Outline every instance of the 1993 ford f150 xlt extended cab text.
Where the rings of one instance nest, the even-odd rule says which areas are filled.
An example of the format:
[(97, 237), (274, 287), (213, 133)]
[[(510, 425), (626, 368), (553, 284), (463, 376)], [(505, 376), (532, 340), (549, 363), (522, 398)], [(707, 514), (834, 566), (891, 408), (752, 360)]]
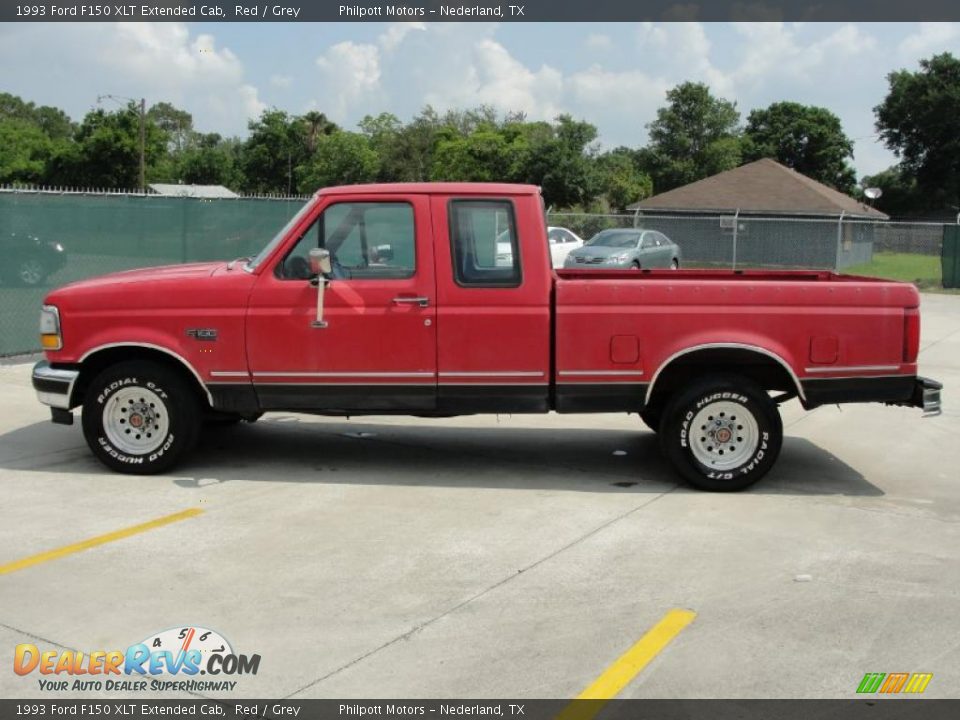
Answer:
[[(818, 271), (552, 270), (541, 196), (537, 187), (493, 184), (399, 184), (331, 188), (319, 191), (255, 258), (122, 272), (72, 284), (49, 293), (41, 313), (41, 335), (47, 358), (33, 370), (33, 385), (57, 422), (71, 424), (73, 408), (82, 407), (82, 430), (93, 453), (108, 467), (122, 472), (153, 473), (171, 468), (194, 444), (204, 422), (229, 422), (276, 410), (342, 416), (401, 414), (435, 417), (480, 413), (581, 413), (636, 412), (660, 435), (662, 450), (685, 480), (705, 490), (740, 490), (766, 474), (779, 454), (783, 432), (777, 404), (795, 397), (808, 409), (824, 404), (875, 401), (939, 412), (940, 384), (917, 376), (920, 296), (912, 285)], [(511, 243), (510, 263), (498, 262), (498, 244)]]

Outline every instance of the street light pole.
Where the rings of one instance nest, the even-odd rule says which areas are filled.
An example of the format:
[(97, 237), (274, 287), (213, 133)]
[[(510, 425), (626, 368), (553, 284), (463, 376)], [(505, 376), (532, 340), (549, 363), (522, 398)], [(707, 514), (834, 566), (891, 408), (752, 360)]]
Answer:
[(145, 111), (145, 98), (141, 98), (140, 102), (139, 127), (139, 158), (140, 162), (139, 169), (139, 183), (141, 192), (145, 192)]

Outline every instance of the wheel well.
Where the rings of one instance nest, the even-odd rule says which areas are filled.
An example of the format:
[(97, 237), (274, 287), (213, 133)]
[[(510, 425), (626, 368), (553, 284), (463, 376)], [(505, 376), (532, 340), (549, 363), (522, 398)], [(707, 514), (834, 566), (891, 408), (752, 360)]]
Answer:
[(782, 391), (794, 396), (800, 392), (800, 388), (792, 375), (780, 361), (760, 351), (746, 348), (704, 348), (677, 357), (660, 370), (654, 378), (653, 385), (647, 404), (652, 407), (663, 407), (674, 392), (698, 377), (714, 373), (730, 373), (749, 378), (768, 391)]
[(81, 405), (90, 382), (105, 368), (123, 362), (135, 360), (147, 360), (164, 366), (177, 373), (195, 393), (202, 407), (210, 407), (209, 394), (194, 374), (183, 361), (172, 355), (157, 349), (140, 346), (120, 346), (99, 350), (88, 357), (76, 367), (81, 371), (74, 386), (71, 402), (72, 408)]

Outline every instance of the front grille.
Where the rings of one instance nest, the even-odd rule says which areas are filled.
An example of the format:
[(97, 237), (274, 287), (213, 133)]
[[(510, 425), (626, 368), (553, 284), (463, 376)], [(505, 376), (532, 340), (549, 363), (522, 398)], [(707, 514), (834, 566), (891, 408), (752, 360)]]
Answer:
[(606, 259), (602, 257), (591, 257), (587, 258), (578, 256), (575, 259), (576, 262), (580, 264), (602, 264)]

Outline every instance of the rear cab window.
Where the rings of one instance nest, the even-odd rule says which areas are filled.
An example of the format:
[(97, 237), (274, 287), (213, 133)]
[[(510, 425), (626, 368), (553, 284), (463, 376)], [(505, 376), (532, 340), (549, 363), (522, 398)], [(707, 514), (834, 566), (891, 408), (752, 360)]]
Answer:
[(454, 282), (463, 287), (518, 287), (522, 281), (522, 272), (514, 206), (511, 201), (498, 199), (484, 200), (455, 200), (450, 200), (448, 209)]

